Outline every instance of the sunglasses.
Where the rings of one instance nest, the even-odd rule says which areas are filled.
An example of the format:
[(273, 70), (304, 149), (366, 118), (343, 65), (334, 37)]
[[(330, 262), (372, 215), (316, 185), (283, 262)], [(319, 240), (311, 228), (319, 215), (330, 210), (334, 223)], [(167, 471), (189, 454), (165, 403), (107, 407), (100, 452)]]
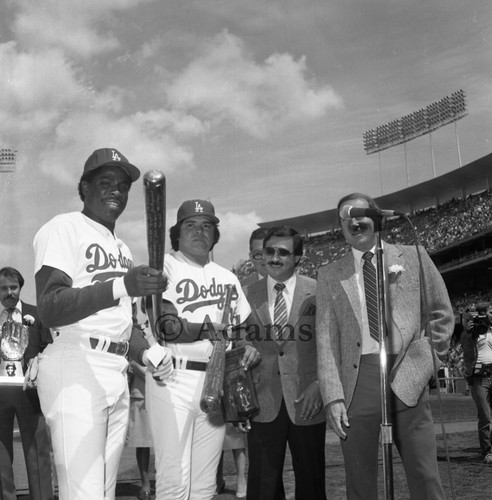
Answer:
[(283, 248), (273, 247), (266, 247), (263, 249), (264, 255), (269, 256), (274, 256), (277, 252), (280, 258), (285, 258), (289, 257), (294, 254), (288, 250)]
[(263, 251), (261, 250), (256, 250), (251, 254), (254, 261), (255, 260), (262, 260), (263, 258)]

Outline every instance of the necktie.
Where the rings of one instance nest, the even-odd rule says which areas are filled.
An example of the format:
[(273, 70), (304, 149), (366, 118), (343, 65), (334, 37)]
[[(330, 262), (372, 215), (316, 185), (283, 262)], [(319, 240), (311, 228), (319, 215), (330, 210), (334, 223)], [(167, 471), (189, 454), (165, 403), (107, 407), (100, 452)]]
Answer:
[(377, 285), (376, 270), (371, 261), (373, 256), (373, 252), (365, 252), (362, 257), (364, 261), (363, 268), (364, 287), (365, 293), (367, 313), (368, 317), (370, 334), (375, 341), (379, 342), (379, 321), (377, 295)]
[(6, 323), (7, 322), (12, 321), (12, 318), (14, 309), (12, 308), (5, 308), (1, 314), (0, 312), (0, 324)]
[(276, 283), (274, 287), (277, 293), (274, 305), (274, 323), (277, 328), (277, 340), (280, 337), (282, 328), (287, 322), (287, 309), (285, 299), (283, 293), (284, 288), (285, 290), (285, 284), (281, 283)]

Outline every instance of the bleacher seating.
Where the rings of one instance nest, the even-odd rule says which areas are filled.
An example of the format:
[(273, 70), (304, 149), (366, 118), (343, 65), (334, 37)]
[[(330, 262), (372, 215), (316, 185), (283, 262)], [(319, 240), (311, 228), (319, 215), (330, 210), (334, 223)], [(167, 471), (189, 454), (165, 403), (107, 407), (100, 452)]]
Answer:
[[(486, 191), (462, 199), (454, 198), (438, 206), (419, 211), (409, 217), (420, 244), (429, 252), (440, 249), (492, 228), (491, 210), (492, 206), (492, 194)], [(319, 267), (339, 259), (347, 253), (349, 248), (344, 239), (340, 229), (304, 238), (304, 254), (298, 267), (298, 273), (316, 278)], [(395, 244), (414, 244), (414, 234), (410, 225), (404, 217), (387, 220), (382, 239)], [(461, 295), (451, 297), (457, 322), (462, 324), (466, 319), (468, 311), (478, 302), (491, 299), (492, 293), (465, 290)], [(445, 365), (454, 370), (460, 372), (462, 363), (461, 349), (458, 339), (453, 339), (452, 346)], [(253, 267), (246, 261), (235, 271), (240, 278), (249, 274)], [(486, 248), (480, 253), (485, 255), (492, 251)], [(462, 257), (463, 262), (478, 255)]]

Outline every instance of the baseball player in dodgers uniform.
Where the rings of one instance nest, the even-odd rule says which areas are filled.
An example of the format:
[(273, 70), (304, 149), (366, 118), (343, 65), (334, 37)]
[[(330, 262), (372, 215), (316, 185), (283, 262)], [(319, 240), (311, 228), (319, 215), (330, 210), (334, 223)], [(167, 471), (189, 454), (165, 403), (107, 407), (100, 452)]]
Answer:
[[(236, 275), (209, 260), (209, 253), (219, 238), (218, 219), (211, 203), (203, 200), (189, 200), (182, 204), (177, 213), (177, 224), (170, 229), (173, 252), (165, 256), (164, 273), (170, 283), (163, 297), (165, 316), (179, 318), (175, 323), (176, 327), (166, 338), (166, 346), (172, 353), (175, 369), (172, 377), (163, 383), (155, 380), (148, 371), (146, 382), (146, 400), (153, 437), (156, 463), (156, 492), (158, 500), (209, 500), (214, 496), (216, 485), (216, 472), (222, 449), (225, 427), (221, 414), (206, 414), (200, 408), (199, 403), (207, 365), (213, 348), (206, 326), (211, 323), (220, 329), (225, 295), (225, 285), (234, 284), (236, 289), (231, 305), (232, 313), (231, 323), (237, 325), (244, 322), (251, 312)], [(251, 345), (247, 345), (243, 361), (246, 368), (259, 361), (259, 354)]]
[[(118, 465), (124, 444), (128, 421), (129, 398), (126, 374), (128, 364), (126, 358), (132, 333), (132, 297), (161, 293), (166, 287), (166, 280), (158, 271), (145, 266), (134, 267), (129, 249), (114, 233), (115, 223), (125, 208), (131, 184), (138, 179), (140, 173), (117, 149), (98, 149), (87, 159), (79, 185), (79, 193), (84, 205), (83, 211), (57, 215), (40, 229), (34, 239), (36, 284), (38, 309), (44, 324), (50, 327), (54, 341), (39, 357), (38, 390), (42, 410), (50, 427), (59, 488), (59, 500), (85, 500), (114, 499)], [(130, 344), (130, 356), (147, 361), (147, 344), (141, 343), (142, 335), (134, 335), (136, 344)]]

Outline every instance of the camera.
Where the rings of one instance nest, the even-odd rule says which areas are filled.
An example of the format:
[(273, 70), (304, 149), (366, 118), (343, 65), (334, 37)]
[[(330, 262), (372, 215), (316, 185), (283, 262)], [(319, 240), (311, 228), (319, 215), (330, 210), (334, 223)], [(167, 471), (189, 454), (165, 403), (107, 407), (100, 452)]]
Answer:
[(478, 336), (483, 335), (487, 333), (489, 327), (489, 323), (487, 317), (487, 315), (483, 314), (477, 314), (472, 320), (472, 333), (474, 336)]

